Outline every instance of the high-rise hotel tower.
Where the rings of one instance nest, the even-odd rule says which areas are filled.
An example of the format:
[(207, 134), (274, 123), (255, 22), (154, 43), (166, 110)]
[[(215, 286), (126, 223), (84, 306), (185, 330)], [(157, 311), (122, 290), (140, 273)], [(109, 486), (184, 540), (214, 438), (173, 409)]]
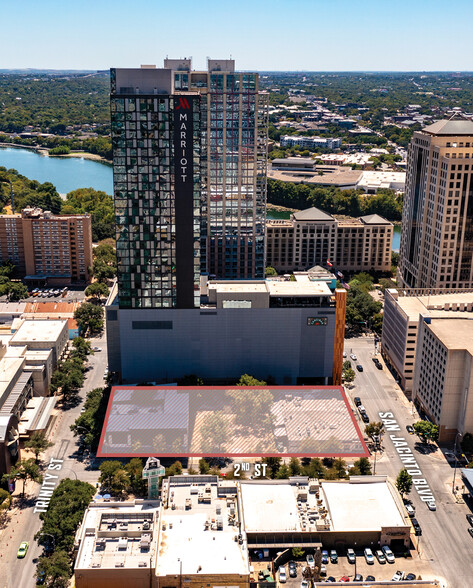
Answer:
[(420, 288), (473, 288), (473, 121), (462, 118), (439, 121), (414, 134), (409, 147), (405, 197), (403, 211), (398, 278), (398, 283), (401, 287)]
[(267, 94), (259, 91), (258, 75), (254, 73), (235, 73), (234, 60), (208, 60), (208, 71), (192, 71), (190, 59), (176, 60), (166, 59), (162, 70), (150, 65), (137, 69), (111, 69), (111, 114), (116, 217), (119, 300), (120, 308), (194, 308), (200, 305), (200, 274), (231, 279), (264, 278), (264, 240), (266, 188), (268, 106)]

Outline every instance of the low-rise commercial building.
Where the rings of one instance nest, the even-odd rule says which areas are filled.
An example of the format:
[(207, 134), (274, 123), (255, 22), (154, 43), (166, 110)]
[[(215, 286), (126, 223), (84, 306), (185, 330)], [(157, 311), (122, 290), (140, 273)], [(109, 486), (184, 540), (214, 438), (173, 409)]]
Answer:
[(342, 142), (341, 138), (333, 138), (311, 137), (295, 135), (285, 135), (280, 138), (281, 147), (293, 147), (298, 146), (305, 149), (311, 149), (320, 148), (333, 150), (340, 148)]
[(23, 276), (33, 284), (67, 284), (73, 282), (89, 282), (89, 268), (92, 264), (92, 235), (90, 215), (56, 215), (38, 208), (25, 208), (21, 214), (0, 215), (0, 262), (11, 260)]
[(391, 264), (391, 254), (393, 230), (393, 224), (378, 215), (368, 215), (355, 219), (339, 219), (316, 208), (312, 208), (292, 214), (290, 220), (268, 220), (266, 226), (267, 252), (267, 264), (282, 272), (291, 272), (295, 270), (305, 270), (316, 265), (325, 265), (327, 260), (342, 271), (389, 271)]
[(26, 347), (30, 351), (37, 351), (52, 350), (52, 365), (53, 369), (56, 367), (64, 352), (68, 343), (69, 337), (67, 320), (24, 320), (21, 325), (16, 331), (10, 340), (9, 345), (13, 347), (19, 346)]

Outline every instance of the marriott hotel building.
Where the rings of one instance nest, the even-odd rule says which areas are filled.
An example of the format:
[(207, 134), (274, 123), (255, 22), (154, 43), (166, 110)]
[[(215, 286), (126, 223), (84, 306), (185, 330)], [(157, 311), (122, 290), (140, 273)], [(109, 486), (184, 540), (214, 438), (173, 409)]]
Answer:
[(234, 60), (208, 60), (208, 71), (191, 71), (191, 59), (176, 60), (166, 59), (162, 70), (150, 65), (137, 69), (111, 69), (111, 112), (117, 240), (119, 308), (194, 308), (200, 305), (200, 274), (229, 279), (264, 278), (264, 239), (266, 188), (268, 107), (267, 95), (259, 90), (257, 73), (235, 73)]

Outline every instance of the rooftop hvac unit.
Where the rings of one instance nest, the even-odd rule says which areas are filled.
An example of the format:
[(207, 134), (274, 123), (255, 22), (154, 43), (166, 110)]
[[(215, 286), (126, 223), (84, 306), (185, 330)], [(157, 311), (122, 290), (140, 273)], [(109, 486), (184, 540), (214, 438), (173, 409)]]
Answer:
[(101, 567), (101, 563), (99, 562), (94, 562), (91, 567), (94, 568), (99, 568)]
[(121, 561), (119, 562), (115, 562), (115, 567), (119, 568), (123, 568), (125, 564), (123, 563), (125, 562)]
[(147, 565), (146, 561), (141, 561), (138, 563), (138, 567), (147, 567)]

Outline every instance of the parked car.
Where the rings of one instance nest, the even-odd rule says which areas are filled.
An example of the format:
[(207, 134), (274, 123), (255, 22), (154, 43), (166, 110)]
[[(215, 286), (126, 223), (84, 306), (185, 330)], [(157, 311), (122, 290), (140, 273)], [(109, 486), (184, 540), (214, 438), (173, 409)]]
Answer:
[(335, 564), (338, 563), (338, 555), (336, 550), (331, 550), (330, 553), (330, 562)]
[(327, 564), (329, 560), (329, 555), (327, 550), (322, 550), (322, 554), (321, 561), (322, 564)]
[(365, 412), (361, 414), (361, 417), (364, 423), (369, 423), (370, 421), (370, 420), (366, 412)]
[(376, 364), (375, 364), (378, 370), (382, 370), (383, 368), (382, 363), (378, 361)]
[(326, 565), (322, 564), (321, 563), (320, 572), (320, 576), (326, 576), (327, 574), (327, 569)]
[(416, 518), (412, 518), (411, 521), (412, 524), (414, 528), (415, 534), (417, 536), (418, 536), (422, 535), (422, 531), (420, 526)]
[(102, 350), (103, 349), (97, 346), (96, 346), (92, 348), (92, 351), (97, 352), (101, 352)]
[(24, 541), (22, 542), (21, 542), (19, 547), (17, 551), (17, 558), (23, 558), (25, 557), (28, 550), (29, 544), (28, 542)]
[(354, 550), (350, 548), (348, 548), (347, 551), (347, 558), (348, 562), (354, 564), (356, 561), (356, 555)]
[(280, 583), (284, 583), (287, 581), (287, 577), (286, 570), (284, 566), (280, 566), (279, 569), (279, 581)]
[(386, 558), (382, 550), (376, 550), (375, 554), (377, 559), (380, 564), (385, 564), (386, 562)]
[(404, 572), (397, 570), (393, 576), (391, 581), (402, 581), (404, 577)]
[(414, 434), (415, 432), (415, 431), (412, 425), (408, 425), (407, 424), (406, 429), (409, 434)]
[(363, 581), (363, 577), (362, 575), (357, 573), (354, 577), (353, 580), (355, 582), (361, 582)]
[(289, 576), (292, 577), (297, 577), (297, 566), (295, 562), (293, 561), (289, 561), (288, 564)]
[(313, 556), (312, 554), (308, 554), (306, 557), (306, 561), (308, 566), (312, 569), (314, 569), (315, 565), (315, 561)]
[(473, 538), (473, 528), (469, 527), (471, 528), (468, 528), (469, 535), (470, 534)]
[(388, 563), (394, 563), (395, 561), (395, 557), (392, 551), (389, 546), (385, 545), (386, 546), (382, 546), (382, 550), (385, 556)]
[(347, 354), (344, 350), (343, 353), (343, 358), (347, 358)]
[(361, 364), (357, 364), (356, 367), (357, 371), (362, 372), (363, 372), (363, 366)]
[(354, 397), (354, 402), (357, 407), (361, 405), (362, 405), (362, 403), (360, 397)]
[(473, 514), (468, 514), (467, 513), (466, 518), (469, 524), (473, 527)]
[(350, 578), (347, 576), (345, 575), (341, 577), (339, 581), (342, 582), (350, 582)]
[(329, 576), (325, 581), (326, 582), (336, 582), (336, 580), (333, 576)]
[(350, 358), (355, 361), (357, 360), (357, 356), (356, 355), (352, 353), (351, 355), (350, 353)]
[(417, 579), (416, 575), (412, 573), (408, 573), (404, 578), (404, 580), (408, 581), (412, 581)]
[(366, 575), (365, 581), (369, 582), (373, 582), (375, 581), (375, 577), (372, 575), (368, 575), (367, 577)]
[(361, 404), (359, 406), (358, 404), (358, 409), (360, 413), (361, 414), (365, 412), (366, 412), (366, 411), (365, 407)]
[(415, 515), (415, 508), (410, 504), (406, 504), (405, 507), (406, 510), (409, 516), (409, 517), (413, 518)]
[(309, 582), (305, 580), (303, 580), (302, 582), (301, 580), (300, 588), (309, 588)]
[(39, 572), (38, 573), (36, 579), (36, 585), (42, 585), (45, 583), (46, 575), (45, 571), (43, 570)]
[(374, 558), (372, 550), (369, 548), (365, 548), (364, 551), (364, 556), (366, 561), (368, 565), (374, 564)]
[(434, 501), (430, 501), (426, 503), (430, 511), (436, 511), (436, 503)]

